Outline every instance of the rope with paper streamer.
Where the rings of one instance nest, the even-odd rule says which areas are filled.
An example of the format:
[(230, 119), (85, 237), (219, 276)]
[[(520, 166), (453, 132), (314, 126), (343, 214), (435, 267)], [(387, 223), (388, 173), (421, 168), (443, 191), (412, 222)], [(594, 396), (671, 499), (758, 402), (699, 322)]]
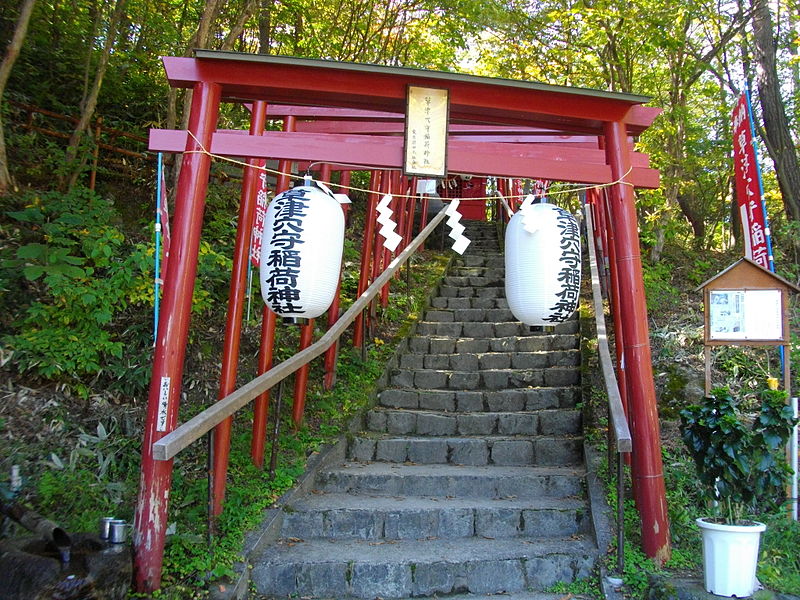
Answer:
[[(244, 161), (221, 155), (214, 154), (208, 151), (192, 132), (186, 131), (199, 147), (199, 149), (184, 151), (183, 154), (203, 154), (215, 159), (237, 165), (244, 168), (250, 168), (279, 176), (283, 176), (293, 180), (303, 180), (304, 175), (289, 173), (263, 166), (252, 165)], [(618, 179), (608, 183), (590, 185), (586, 186), (572, 187), (562, 190), (548, 190), (548, 196), (564, 195), (579, 192), (604, 189), (617, 185), (625, 185), (634, 187), (633, 183), (626, 181), (627, 176), (632, 172), (632, 166)], [(333, 161), (319, 161), (310, 163), (309, 169), (312, 165), (321, 164), (353, 168), (361, 170), (400, 171), (400, 168), (379, 168)], [(367, 194), (379, 194), (383, 192), (339, 184), (330, 184), (342, 190), (355, 191)], [(396, 198), (416, 198), (419, 194), (392, 194)], [(490, 196), (470, 198), (470, 200), (494, 200), (497, 196)], [(504, 196), (508, 199), (524, 199), (528, 194)], [(450, 175), (475, 176), (471, 174), (451, 172)]]

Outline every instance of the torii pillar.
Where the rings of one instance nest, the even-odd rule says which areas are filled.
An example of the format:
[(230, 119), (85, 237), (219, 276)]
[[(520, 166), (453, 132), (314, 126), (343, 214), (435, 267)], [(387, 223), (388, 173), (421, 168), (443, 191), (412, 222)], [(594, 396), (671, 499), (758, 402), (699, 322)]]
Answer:
[(211, 161), (211, 156), (202, 150), (210, 147), (217, 121), (221, 96), (221, 86), (216, 83), (199, 82), (194, 85), (187, 140), (177, 187), (175, 212), (172, 233), (171, 262), (165, 282), (148, 399), (138, 501), (136, 509), (133, 538), (134, 552), (134, 582), (136, 591), (148, 593), (160, 588), (163, 556), (173, 464), (173, 460), (158, 461), (153, 458), (153, 444), (176, 428), (186, 347), (198, 258), (198, 253)]
[(611, 187), (609, 201), (615, 236), (617, 278), (619, 287), (621, 321), (625, 341), (624, 354), (626, 381), (630, 407), (629, 417), (633, 441), (632, 472), (640, 511), (643, 551), (659, 565), (665, 563), (670, 557), (669, 528), (661, 454), (660, 431), (652, 371), (652, 365), (636, 211), (632, 186), (625, 181), (631, 169), (626, 126), (621, 122), (607, 122), (605, 126), (605, 145), (607, 161), (611, 168), (613, 180), (620, 182)]

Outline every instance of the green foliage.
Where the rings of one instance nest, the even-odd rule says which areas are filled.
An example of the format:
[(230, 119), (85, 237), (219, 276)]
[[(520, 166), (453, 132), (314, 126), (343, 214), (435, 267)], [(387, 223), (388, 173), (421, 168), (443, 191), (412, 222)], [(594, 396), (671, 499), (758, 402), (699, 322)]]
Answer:
[(600, 600), (605, 598), (596, 577), (592, 577), (568, 583), (562, 582), (556, 583), (546, 590), (547, 593), (570, 594), (579, 595)]
[[(637, 598), (642, 598), (649, 584), (649, 574), (663, 572), (656, 567), (652, 560), (645, 556), (638, 544), (632, 543), (626, 539), (624, 548), (625, 564), (625, 572), (623, 578), (626, 589), (631, 596)], [(632, 505), (628, 507), (628, 502), (626, 502), (626, 518), (631, 509), (638, 520), (638, 515)]]
[(664, 262), (652, 264), (644, 262), (642, 266), (643, 270), (643, 278), (648, 311), (657, 314), (669, 311), (681, 302), (681, 296), (679, 291), (672, 283), (673, 268)]
[(36, 482), (35, 497), (37, 510), (44, 515), (58, 515), (58, 523), (70, 531), (96, 531), (99, 519), (104, 516), (131, 519), (131, 509), (126, 501), (134, 488), (137, 480), (138, 463), (135, 457), (136, 444), (130, 439), (118, 433), (116, 423), (112, 422), (108, 430), (100, 421), (94, 434), (82, 432), (76, 436), (75, 443), (67, 458), (63, 459), (53, 453), (44, 464), (44, 469)]
[(233, 436), (224, 511), (217, 522), (218, 535), (213, 536), (210, 547), (207, 542), (207, 481), (202, 470), (190, 475), (177, 473), (173, 486), (173, 499), (170, 520), (175, 523), (176, 533), (168, 537), (164, 558), (164, 592), (167, 597), (190, 598), (199, 593), (206, 579), (214, 580), (233, 575), (232, 565), (238, 560), (246, 531), (254, 528), (263, 517), (264, 511), (277, 497), (288, 489), (303, 471), (305, 445), (300, 445), (293, 449), (288, 448), (291, 434), (284, 434), (281, 440), (281, 466), (277, 470), (274, 478), (270, 479), (268, 471), (256, 468), (249, 459), (249, 433), (242, 427)]
[(797, 551), (800, 546), (800, 523), (786, 518), (785, 514), (779, 513), (764, 519), (768, 527), (763, 535), (757, 575), (759, 579), (767, 588), (779, 590), (784, 593), (796, 595), (800, 593), (800, 555)]
[(6, 307), (16, 318), (12, 325), (12, 333), (3, 337), (2, 342), (13, 354), (13, 363), (20, 372), (30, 372), (42, 378), (68, 383), (83, 396), (89, 393), (88, 378), (109, 371), (120, 373), (121, 366), (127, 365), (123, 350), (131, 357), (138, 350), (143, 352), (145, 340), (128, 338), (124, 343), (120, 334), (121, 315), (132, 304), (145, 305), (149, 284), (145, 276), (149, 261), (145, 245), (129, 245), (115, 222), (115, 212), (109, 202), (87, 190), (77, 189), (65, 195), (57, 193), (31, 194), (21, 199), (22, 209), (6, 212), (16, 223), (18, 244), (15, 250), (4, 250), (1, 263), (4, 283), (13, 290), (10, 295), (14, 305)]
[(747, 427), (736, 402), (726, 389), (716, 388), (702, 405), (692, 405), (681, 411), (681, 435), (694, 461), (707, 501), (718, 501), (725, 523), (734, 524), (742, 519), (745, 514), (756, 514), (777, 510), (785, 501), (785, 485), (791, 473), (782, 453), (795, 421), (790, 408), (786, 403), (786, 392), (774, 390), (763, 390), (760, 395), (761, 410), (751, 426)]

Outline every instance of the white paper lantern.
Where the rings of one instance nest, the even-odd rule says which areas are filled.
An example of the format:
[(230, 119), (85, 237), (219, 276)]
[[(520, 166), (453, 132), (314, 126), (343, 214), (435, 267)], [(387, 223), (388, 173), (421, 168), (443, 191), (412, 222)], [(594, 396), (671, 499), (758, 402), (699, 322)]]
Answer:
[(505, 236), (505, 289), (509, 307), (515, 317), (525, 324), (540, 326), (558, 324), (569, 318), (577, 308), (580, 293), (581, 263), (580, 233), (577, 221), (568, 211), (547, 203), (532, 204), (528, 200), (509, 221)]
[(339, 201), (329, 192), (324, 191), (307, 181), (305, 185), (293, 188), (277, 195), (268, 207), (262, 237), (260, 276), (262, 297), (269, 308), (279, 316), (286, 318), (314, 318), (324, 313), (332, 303), (338, 285), (342, 259), (344, 232), (344, 215)]

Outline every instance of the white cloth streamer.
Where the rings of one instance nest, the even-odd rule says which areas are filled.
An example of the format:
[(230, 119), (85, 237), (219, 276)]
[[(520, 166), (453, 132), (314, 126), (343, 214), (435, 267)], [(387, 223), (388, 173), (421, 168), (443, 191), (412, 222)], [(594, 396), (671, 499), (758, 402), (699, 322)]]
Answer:
[(389, 205), (392, 200), (392, 195), (387, 193), (378, 204), (376, 209), (379, 215), (376, 220), (381, 226), (379, 233), (384, 239), (383, 246), (392, 252), (394, 252), (402, 240), (402, 236), (395, 232), (396, 224), (393, 218), (393, 212)]
[(445, 212), (449, 217), (446, 224), (451, 228), (449, 235), (454, 241), (452, 249), (459, 254), (463, 254), (466, 249), (471, 242), (467, 237), (463, 235), (465, 229), (464, 225), (460, 223), (461, 215), (458, 211), (460, 200), (454, 198), (449, 204)]

